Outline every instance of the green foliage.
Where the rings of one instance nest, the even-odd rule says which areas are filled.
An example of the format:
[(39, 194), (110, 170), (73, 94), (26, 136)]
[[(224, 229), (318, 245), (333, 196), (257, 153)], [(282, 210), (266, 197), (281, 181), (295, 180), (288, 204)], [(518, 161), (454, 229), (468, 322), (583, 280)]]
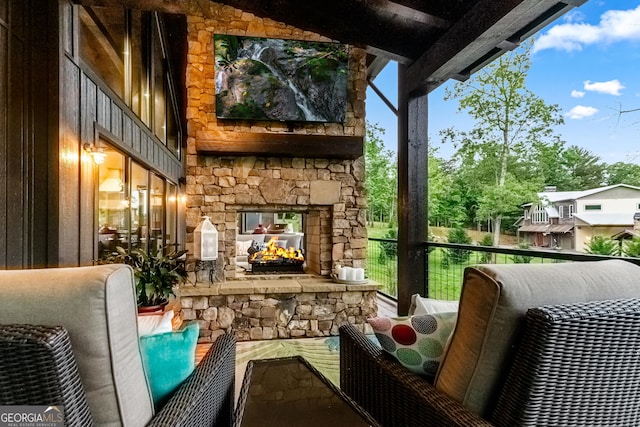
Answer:
[(271, 73), (268, 67), (263, 63), (259, 61), (254, 60), (250, 60), (250, 66), (247, 70), (247, 74), (252, 75), (272, 74)]
[(227, 68), (231, 66), (233, 61), (237, 58), (239, 44), (236, 36), (217, 34), (214, 39), (214, 44), (215, 58), (218, 65)]
[(386, 131), (376, 125), (367, 122), (365, 142), (365, 159), (366, 169), (365, 182), (368, 207), (369, 223), (373, 223), (374, 221), (395, 223), (396, 209), (397, 202), (396, 198), (397, 190), (397, 170), (394, 153), (385, 149), (381, 136)]
[[(528, 255), (515, 255), (511, 257), (511, 258), (514, 263), (529, 263), (532, 261), (533, 257)], [(530, 245), (527, 241), (523, 241), (518, 244), (518, 248), (523, 250), (527, 250), (530, 249)]]
[[(485, 234), (480, 241), (481, 242), (478, 242), (480, 246), (491, 247), (493, 246), (493, 236), (490, 234)], [(488, 252), (480, 252), (479, 255), (479, 262), (482, 263), (490, 263), (493, 257), (493, 254)]]
[[(540, 187), (539, 179), (534, 166), (530, 162), (532, 149), (537, 145), (550, 144), (558, 139), (553, 130), (555, 126), (564, 122), (558, 105), (549, 105), (526, 88), (526, 78), (531, 64), (530, 59), (531, 41), (519, 49), (502, 56), (465, 82), (456, 83), (453, 88), (446, 91), (445, 100), (458, 100), (459, 110), (467, 112), (475, 124), (470, 131), (458, 131), (452, 128), (441, 133), (443, 140), (452, 142), (457, 149), (456, 158), (463, 169), (461, 181), (470, 187), (469, 192), (477, 197), (477, 219), (490, 218), (494, 226), (494, 241), (498, 244), (503, 217), (509, 216), (521, 203), (529, 202), (533, 186)], [(528, 192), (520, 193), (524, 188)], [(520, 172), (528, 170), (525, 174)]]
[(606, 166), (605, 173), (606, 178), (605, 183), (606, 185), (625, 184), (635, 186), (640, 186), (640, 165), (630, 163), (619, 162)]
[(246, 98), (244, 103), (237, 103), (232, 106), (229, 110), (229, 116), (240, 119), (245, 118), (249, 119), (257, 117), (267, 117), (267, 116), (263, 109), (253, 100), (249, 98)]
[(615, 256), (619, 255), (619, 245), (617, 241), (612, 239), (609, 237), (601, 235), (597, 235), (592, 237), (590, 241), (586, 243), (585, 253), (592, 254)]
[(395, 240), (395, 242), (379, 242), (381, 248), (380, 255), (380, 262), (384, 262), (388, 259), (396, 258), (397, 254), (397, 234), (398, 234), (396, 229), (391, 229), (382, 237), (385, 239)]
[(134, 249), (129, 253), (121, 247), (117, 247), (118, 252), (101, 261), (101, 263), (123, 263), (129, 265), (133, 268), (136, 282), (136, 292), (138, 306), (149, 306), (158, 305), (166, 301), (173, 292), (173, 287), (189, 280), (184, 261), (180, 258), (188, 251), (184, 250), (178, 250), (176, 245), (167, 245), (176, 247), (176, 249), (159, 248), (154, 252), (148, 253), (140, 249)]
[[(472, 251), (464, 249), (452, 248), (447, 250), (445, 258), (442, 263), (451, 264), (461, 264), (469, 261)], [(471, 244), (472, 240), (465, 229), (460, 227), (449, 229), (448, 236), (448, 243)]]
[(640, 258), (640, 237), (634, 237), (630, 240), (623, 243), (623, 255), (629, 257)]

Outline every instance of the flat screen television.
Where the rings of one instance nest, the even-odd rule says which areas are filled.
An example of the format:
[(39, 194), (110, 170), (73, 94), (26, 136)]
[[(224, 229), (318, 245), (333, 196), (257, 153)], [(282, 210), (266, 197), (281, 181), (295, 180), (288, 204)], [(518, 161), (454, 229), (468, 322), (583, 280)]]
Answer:
[(342, 123), (346, 115), (348, 71), (348, 45), (332, 43), (236, 36), (217, 34), (214, 38), (216, 105), (216, 116), (221, 119), (265, 120), (273, 121)]

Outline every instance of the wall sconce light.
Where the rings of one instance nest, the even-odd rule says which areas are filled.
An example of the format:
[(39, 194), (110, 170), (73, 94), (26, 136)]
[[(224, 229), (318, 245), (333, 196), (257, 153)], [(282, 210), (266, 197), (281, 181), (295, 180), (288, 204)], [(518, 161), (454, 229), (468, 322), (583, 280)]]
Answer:
[(218, 232), (214, 225), (210, 222), (210, 218), (204, 215), (203, 219), (194, 230), (194, 257), (199, 260), (206, 261), (216, 260), (218, 257)]
[(93, 158), (95, 164), (99, 165), (103, 164), (106, 157), (106, 153), (104, 152), (103, 148), (97, 146), (92, 143), (85, 143), (83, 146), (84, 150)]

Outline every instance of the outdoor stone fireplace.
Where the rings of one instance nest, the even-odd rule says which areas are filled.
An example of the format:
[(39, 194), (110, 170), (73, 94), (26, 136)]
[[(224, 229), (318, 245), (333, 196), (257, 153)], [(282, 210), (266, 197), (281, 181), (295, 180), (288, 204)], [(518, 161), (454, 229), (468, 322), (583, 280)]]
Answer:
[[(367, 242), (364, 156), (366, 72), (365, 51), (350, 47), (346, 114), (343, 123), (275, 122), (217, 119), (215, 111), (214, 34), (297, 39), (312, 41), (332, 41), (315, 34), (213, 2), (206, 3), (191, 1), (187, 18), (189, 47), (186, 73), (188, 134), (186, 156), (186, 198), (187, 249), (193, 254), (193, 231), (203, 216), (209, 216), (219, 233), (219, 255), (217, 280), (213, 284), (201, 283), (196, 286), (184, 286), (179, 292), (184, 320), (197, 320), (201, 326), (201, 341), (213, 340), (221, 333), (233, 331), (240, 340), (286, 338), (335, 335), (340, 324), (351, 323), (365, 330), (366, 318), (376, 314), (376, 284), (348, 285), (334, 283), (328, 277), (335, 265), (365, 267)], [(305, 253), (306, 273), (298, 278), (245, 276), (236, 265), (239, 212), (295, 212), (304, 214)]]

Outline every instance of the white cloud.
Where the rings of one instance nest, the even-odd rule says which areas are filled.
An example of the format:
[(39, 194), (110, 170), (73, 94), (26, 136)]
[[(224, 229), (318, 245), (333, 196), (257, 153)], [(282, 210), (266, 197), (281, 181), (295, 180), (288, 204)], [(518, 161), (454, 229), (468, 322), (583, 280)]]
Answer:
[(555, 49), (569, 51), (580, 51), (586, 45), (601, 43), (610, 43), (627, 40), (640, 40), (640, 5), (634, 9), (624, 10), (610, 10), (602, 14), (599, 24), (595, 25), (574, 21), (581, 19), (579, 15), (571, 16), (567, 23), (554, 26), (536, 40), (533, 50), (535, 52), (547, 49)]
[(588, 80), (584, 82), (584, 89), (588, 91), (592, 91), (603, 94), (607, 94), (617, 96), (621, 96), (620, 90), (626, 88), (617, 79), (603, 82), (592, 82)]
[(585, 92), (576, 90), (572, 90), (571, 93), (571, 97), (576, 98), (582, 98), (585, 96)]
[(568, 118), (578, 120), (595, 115), (598, 111), (598, 109), (593, 107), (579, 105), (574, 107), (565, 114)]

